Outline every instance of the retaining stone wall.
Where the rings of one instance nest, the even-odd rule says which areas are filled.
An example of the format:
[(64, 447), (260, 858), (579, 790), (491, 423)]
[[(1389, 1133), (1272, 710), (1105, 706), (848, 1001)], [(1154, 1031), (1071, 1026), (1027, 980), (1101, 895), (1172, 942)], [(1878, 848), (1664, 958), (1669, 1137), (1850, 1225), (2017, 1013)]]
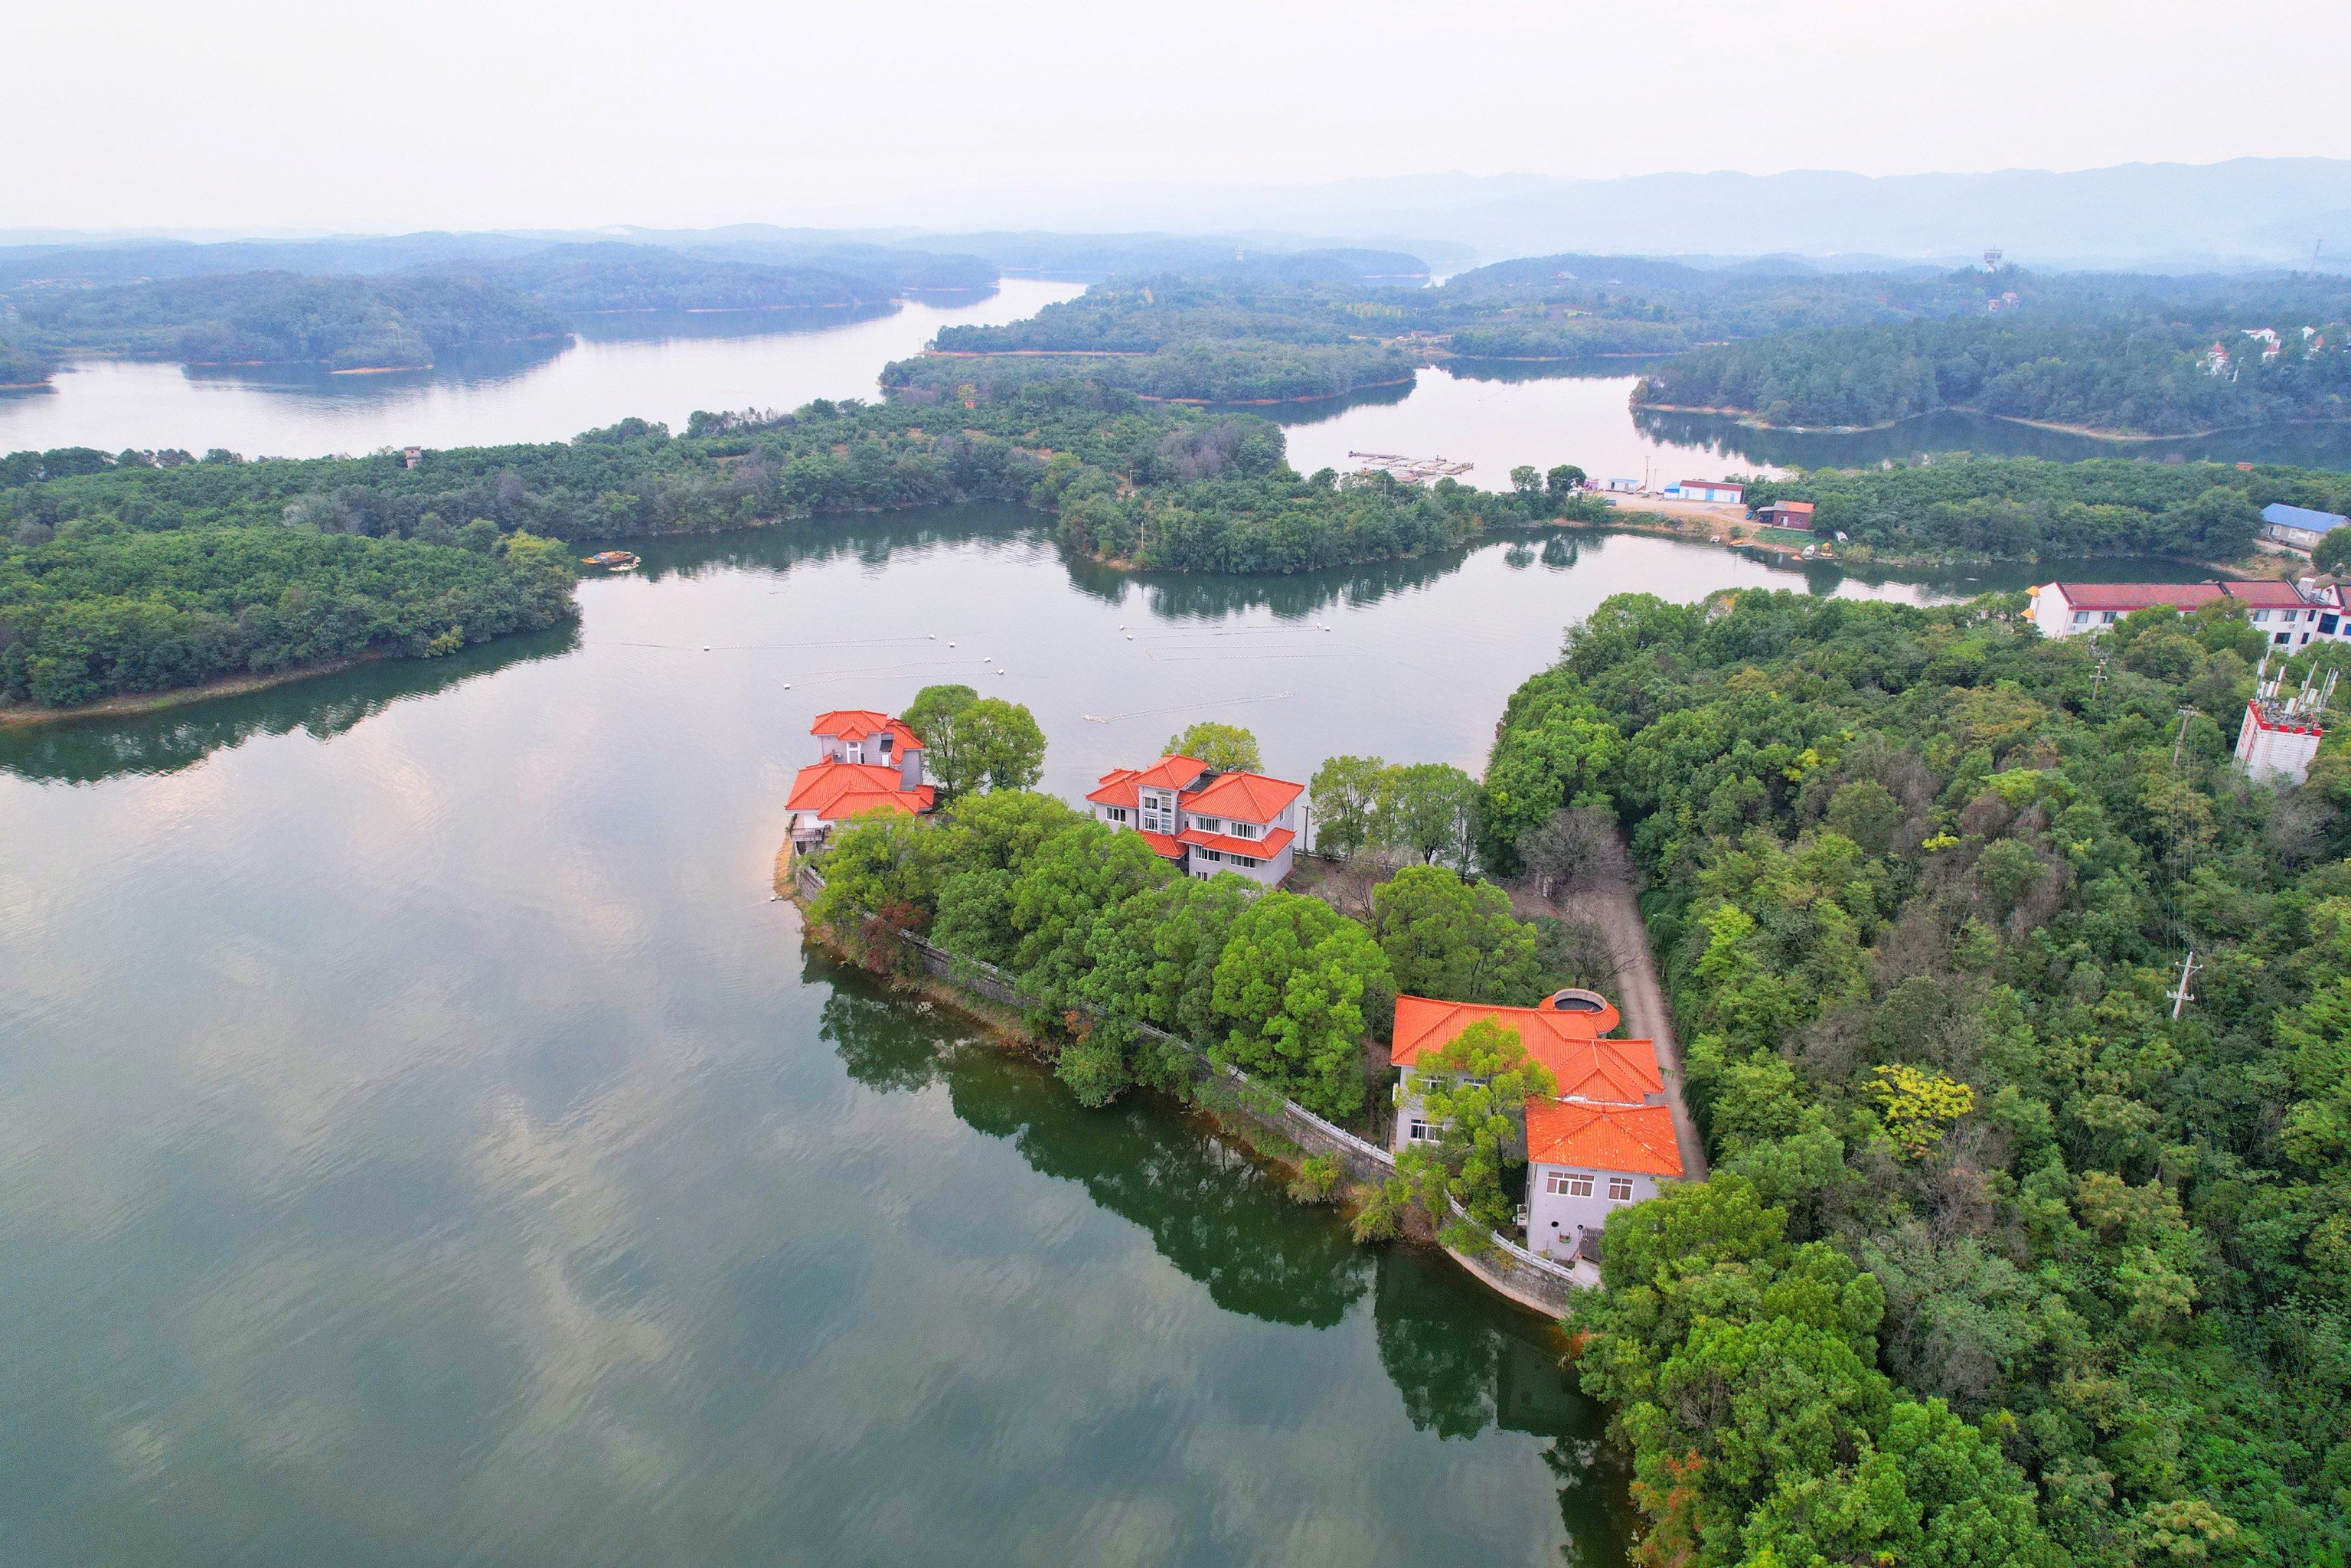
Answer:
[[(1179, 1049), (1194, 1064), (1194, 1088), (1207, 1091), (1200, 1097), (1220, 1113), (1241, 1115), (1311, 1154), (1331, 1154), (1356, 1181), (1382, 1182), (1397, 1174), (1393, 1154), (1327, 1121), (1301, 1105), (1253, 1084), (1245, 1071), (1215, 1062), (1194, 1044), (1146, 1024), (1129, 1022), (1140, 1033)], [(1489, 1234), (1495, 1251), (1481, 1259), (1446, 1249), (1482, 1281), (1525, 1305), (1557, 1315), (1566, 1312), (1577, 1290), (1598, 1287), (1598, 1271), (1587, 1263), (1572, 1269), (1533, 1253), (1498, 1232)], [(993, 964), (952, 954), (903, 930), (898, 936), (917, 956), (926, 973), (1004, 1006), (1026, 1009), (1043, 1005), (1023, 996), (1010, 978)], [(795, 873), (803, 895), (812, 897), (825, 886), (820, 875), (803, 862)], [(1466, 1211), (1455, 1201), (1454, 1215), (1466, 1219)]]

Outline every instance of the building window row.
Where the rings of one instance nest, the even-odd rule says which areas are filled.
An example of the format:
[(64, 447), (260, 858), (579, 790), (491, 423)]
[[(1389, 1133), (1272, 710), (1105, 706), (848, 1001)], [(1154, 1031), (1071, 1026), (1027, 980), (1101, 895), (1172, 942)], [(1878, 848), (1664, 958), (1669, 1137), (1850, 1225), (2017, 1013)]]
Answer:
[[(1545, 1172), (1544, 1189), (1548, 1195), (1589, 1197), (1594, 1194), (1595, 1176), (1591, 1173), (1554, 1171)], [(1607, 1180), (1607, 1198), (1614, 1202), (1628, 1202), (1634, 1198), (1634, 1181), (1630, 1176), (1612, 1176)], [(1416, 1139), (1424, 1135), (1419, 1130), (1423, 1124), (1416, 1121), (1412, 1135)]]

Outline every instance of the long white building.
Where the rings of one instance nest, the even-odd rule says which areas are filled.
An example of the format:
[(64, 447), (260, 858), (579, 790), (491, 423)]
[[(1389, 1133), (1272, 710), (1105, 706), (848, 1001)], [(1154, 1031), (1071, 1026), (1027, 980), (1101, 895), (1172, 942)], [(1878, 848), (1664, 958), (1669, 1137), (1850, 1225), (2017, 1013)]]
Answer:
[(2030, 617), (2044, 636), (2058, 639), (2092, 633), (2109, 628), (2133, 611), (2166, 605), (2188, 612), (2220, 599), (2245, 604), (2250, 623), (2265, 633), (2273, 648), (2295, 650), (2315, 640), (2333, 641), (2351, 636), (2351, 624), (2340, 588), (2259, 580), (2215, 580), (2195, 583), (2089, 583), (2053, 581), (2032, 589)]

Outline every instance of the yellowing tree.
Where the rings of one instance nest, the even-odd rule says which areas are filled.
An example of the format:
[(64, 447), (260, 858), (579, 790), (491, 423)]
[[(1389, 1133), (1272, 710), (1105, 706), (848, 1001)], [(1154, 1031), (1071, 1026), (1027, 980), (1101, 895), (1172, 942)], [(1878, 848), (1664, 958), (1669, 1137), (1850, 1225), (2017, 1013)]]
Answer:
[(1975, 1109), (1972, 1087), (1938, 1071), (1925, 1071), (1907, 1064), (1876, 1067), (1872, 1094), (1879, 1103), (1881, 1119), (1890, 1135), (1910, 1158), (1921, 1158), (1938, 1143), (1949, 1124)]

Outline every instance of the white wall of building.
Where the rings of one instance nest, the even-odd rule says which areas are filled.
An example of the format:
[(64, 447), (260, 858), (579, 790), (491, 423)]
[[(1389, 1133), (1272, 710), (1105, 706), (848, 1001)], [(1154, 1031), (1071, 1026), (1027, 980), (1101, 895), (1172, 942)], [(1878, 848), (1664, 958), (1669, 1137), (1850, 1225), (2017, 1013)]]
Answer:
[[(1528, 1249), (1561, 1260), (1570, 1260), (1578, 1255), (1581, 1228), (1601, 1231), (1609, 1214), (1619, 1208), (1656, 1196), (1659, 1179), (1649, 1175), (1620, 1173), (1536, 1162), (1528, 1167)], [(1589, 1186), (1588, 1194), (1576, 1191), (1577, 1186)], [(1624, 1197), (1612, 1197), (1612, 1191), (1625, 1193)]]
[(2306, 779), (2308, 768), (2319, 747), (2323, 736), (2318, 730), (2275, 727), (2262, 723), (2257, 707), (2249, 702), (2234, 754), (2252, 782), (2302, 782)]

